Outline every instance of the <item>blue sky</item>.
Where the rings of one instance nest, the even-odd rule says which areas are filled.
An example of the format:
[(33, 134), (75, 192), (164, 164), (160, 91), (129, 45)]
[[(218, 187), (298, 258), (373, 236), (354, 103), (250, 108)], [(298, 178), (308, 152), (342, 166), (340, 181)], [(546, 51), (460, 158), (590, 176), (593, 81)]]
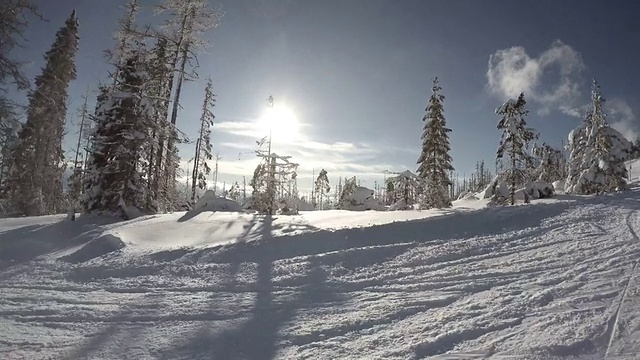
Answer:
[[(210, 2), (212, 6), (221, 6), (225, 14), (219, 27), (205, 34), (213, 48), (200, 55), (200, 80), (187, 83), (177, 126), (186, 133), (195, 137), (206, 77), (211, 75), (217, 95), (216, 120), (212, 140), (221, 157), (219, 181), (228, 183), (250, 177), (257, 162), (249, 153), (263, 132), (254, 123), (266, 110), (266, 97), (273, 95), (277, 104), (292, 108), (302, 125), (298, 136), (275, 137), (274, 152), (291, 155), (300, 165), (299, 188), (310, 189), (312, 169), (326, 168), (333, 184), (339, 176), (360, 176), (363, 184), (372, 188), (374, 181), (382, 182), (382, 171), (415, 170), (420, 148), (421, 122), (434, 76), (438, 76), (446, 99), (444, 105), (451, 136), (453, 163), (460, 175), (470, 173), (479, 159), (493, 165), (500, 134), (495, 128), (498, 120), (493, 110), (508, 98), (524, 90), (529, 106), (528, 124), (539, 131), (541, 140), (556, 145), (580, 122), (580, 109), (588, 103), (591, 79), (597, 78), (608, 101), (609, 122), (631, 138), (638, 136), (640, 107), (640, 46), (639, 2), (632, 0), (539, 0), (535, 1), (419, 0), (223, 0)], [(108, 69), (102, 53), (113, 45), (112, 37), (125, 0), (35, 0), (48, 22), (34, 22), (26, 34), (27, 47), (14, 55), (33, 62), (26, 69), (31, 78), (39, 73), (43, 54), (50, 46), (55, 33), (75, 7), (80, 21), (80, 49), (77, 57), (78, 79), (71, 84), (71, 111), (80, 105), (80, 95), (106, 77)], [(156, 0), (141, 0), (144, 13), (141, 24), (158, 22), (149, 8)], [(184, 162), (192, 157), (193, 145), (180, 148)], [(66, 142), (72, 147), (73, 128)]]

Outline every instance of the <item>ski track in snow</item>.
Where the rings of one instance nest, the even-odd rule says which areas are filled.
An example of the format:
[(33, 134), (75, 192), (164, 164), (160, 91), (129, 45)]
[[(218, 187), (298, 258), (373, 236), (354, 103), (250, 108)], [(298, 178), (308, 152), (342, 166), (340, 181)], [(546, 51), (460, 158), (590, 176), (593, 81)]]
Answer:
[[(557, 359), (573, 355), (581, 359), (635, 359), (640, 352), (640, 288), (636, 272), (640, 254), (640, 242), (636, 233), (640, 224), (640, 190), (625, 193), (594, 198), (560, 196), (555, 200), (528, 206), (491, 208), (433, 218), (351, 229), (319, 230), (272, 238), (273, 225), (267, 217), (250, 226), (264, 235), (262, 239), (213, 248), (190, 248), (155, 251), (116, 251), (88, 261), (68, 262), (42, 257), (7, 263), (0, 269), (0, 359), (471, 359)], [(0, 246), (9, 239), (0, 234)]]

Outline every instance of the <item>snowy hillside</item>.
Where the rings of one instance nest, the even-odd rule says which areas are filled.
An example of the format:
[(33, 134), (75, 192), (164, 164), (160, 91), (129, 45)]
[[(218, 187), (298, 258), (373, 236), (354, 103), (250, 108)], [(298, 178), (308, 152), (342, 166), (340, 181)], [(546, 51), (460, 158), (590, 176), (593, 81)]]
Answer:
[(582, 359), (636, 359), (640, 351), (640, 292), (637, 265), (640, 255), (640, 189), (624, 193), (597, 197), (561, 196), (524, 206), (484, 208), (485, 202), (464, 200), (448, 211), (368, 212), (329, 211), (270, 217), (227, 212), (182, 213), (148, 217), (116, 224), (90, 217), (67, 223), (61, 216), (0, 220), (0, 359), (470, 359), (503, 358), (552, 359), (575, 355)]

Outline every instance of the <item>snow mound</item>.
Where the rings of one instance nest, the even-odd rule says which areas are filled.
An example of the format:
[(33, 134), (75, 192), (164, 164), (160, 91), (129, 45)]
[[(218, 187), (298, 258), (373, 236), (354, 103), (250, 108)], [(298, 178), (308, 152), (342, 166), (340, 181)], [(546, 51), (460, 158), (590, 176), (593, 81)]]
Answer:
[(194, 206), (192, 211), (196, 212), (209, 211), (237, 212), (243, 212), (243, 209), (241, 205), (235, 201), (230, 199), (218, 197), (215, 194), (212, 190), (207, 190), (199, 199)]
[(72, 263), (80, 263), (88, 261), (92, 259), (100, 257), (107, 254), (121, 249), (125, 247), (125, 243), (118, 237), (111, 234), (106, 234), (92, 240), (71, 254), (61, 257), (60, 260)]

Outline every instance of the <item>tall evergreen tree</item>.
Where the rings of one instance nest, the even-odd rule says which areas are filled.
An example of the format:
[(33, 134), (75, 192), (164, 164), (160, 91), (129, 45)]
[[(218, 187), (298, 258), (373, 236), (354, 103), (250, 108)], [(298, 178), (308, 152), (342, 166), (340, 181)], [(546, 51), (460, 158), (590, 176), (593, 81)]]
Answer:
[(569, 133), (566, 148), (569, 154), (569, 157), (567, 165), (567, 178), (565, 182), (565, 192), (570, 193), (573, 191), (578, 179), (582, 173), (583, 161), (587, 148), (588, 132), (591, 122), (592, 110), (590, 105), (585, 111), (582, 123), (576, 128)]
[(446, 127), (446, 121), (444, 115), (443, 102), (445, 98), (444, 95), (440, 94), (441, 89), (437, 77), (433, 80), (432, 94), (426, 108), (427, 114), (423, 117), (424, 125), (422, 137), (422, 151), (417, 163), (419, 164), (418, 175), (424, 182), (425, 186), (421, 207), (426, 209), (433, 208), (443, 208), (451, 206), (451, 199), (449, 196), (449, 186), (451, 186), (451, 181), (448, 174), (454, 169), (451, 163), (452, 159), (449, 154), (450, 148), (449, 138), (448, 134), (452, 130)]
[(113, 215), (128, 219), (140, 213), (154, 212), (147, 200), (148, 178), (147, 173), (148, 163), (146, 157), (150, 143), (149, 129), (151, 128), (154, 114), (153, 103), (145, 92), (146, 73), (142, 69), (144, 56), (134, 56), (127, 60), (118, 72), (119, 76), (117, 90), (109, 94), (105, 91), (99, 99), (100, 106), (96, 114), (96, 130), (93, 135), (92, 147), (88, 162), (87, 176), (83, 205), (85, 212)]
[[(136, 19), (140, 9), (140, 7), (137, 0), (128, 0), (127, 4), (123, 7), (126, 11), (123, 17), (118, 20), (118, 28), (113, 35), (116, 44), (113, 50), (108, 50), (105, 52), (107, 57), (112, 63), (116, 71), (122, 68), (123, 62), (132, 57), (137, 49), (137, 45), (143, 42), (142, 36), (138, 31), (136, 25)], [(119, 78), (119, 74), (113, 74), (112, 79), (116, 80)]]
[(515, 194), (517, 187), (525, 185), (529, 180), (526, 173), (527, 169), (533, 168), (533, 159), (529, 153), (528, 148), (531, 142), (535, 140), (536, 135), (533, 129), (527, 127), (525, 118), (528, 112), (525, 108), (526, 102), (522, 92), (517, 100), (509, 99), (502, 105), (496, 109), (496, 113), (501, 116), (497, 128), (502, 131), (501, 141), (497, 151), (497, 155), (496, 160), (508, 159), (509, 167), (504, 171), (502, 175), (509, 185), (510, 193), (510, 201), (512, 205), (515, 204)]
[(626, 178), (628, 174), (625, 163), (632, 150), (632, 145), (621, 133), (610, 127), (606, 120), (606, 114), (604, 110), (605, 99), (601, 95), (599, 84), (594, 79), (592, 89), (591, 98), (592, 102), (585, 115), (585, 121), (570, 133), (568, 146), (570, 153), (569, 168), (565, 191), (569, 193), (594, 194), (624, 189), (626, 185)]
[(12, 153), (12, 168), (9, 180), (9, 189), (12, 202), (18, 212), (29, 216), (64, 212), (63, 193), (63, 174), (65, 166), (62, 142), (64, 133), (69, 83), (77, 76), (74, 60), (78, 45), (78, 22), (74, 10), (63, 27), (58, 31), (52, 47), (45, 55), (46, 64), (41, 73), (35, 80), (35, 90), (29, 94), (29, 106), (27, 112), (27, 120), (20, 132), (18, 143)]
[(215, 117), (211, 108), (215, 106), (215, 95), (213, 92), (211, 79), (209, 77), (205, 90), (205, 94), (200, 121), (201, 123), (198, 139), (196, 141), (196, 147), (194, 159), (194, 164), (192, 177), (191, 194), (191, 200), (194, 204), (196, 195), (196, 183), (198, 188), (202, 189), (206, 189), (206, 177), (211, 173), (211, 169), (207, 162), (212, 159), (212, 146), (210, 140), (211, 129)]

